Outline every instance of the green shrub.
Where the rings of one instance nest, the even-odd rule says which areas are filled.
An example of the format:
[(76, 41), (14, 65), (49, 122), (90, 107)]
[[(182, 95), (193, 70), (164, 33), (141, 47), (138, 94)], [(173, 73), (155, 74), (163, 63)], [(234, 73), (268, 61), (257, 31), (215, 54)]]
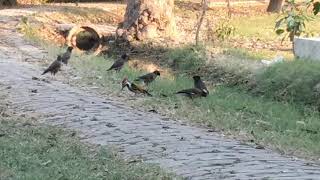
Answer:
[(215, 33), (218, 39), (223, 41), (228, 39), (235, 34), (236, 28), (232, 25), (231, 25), (229, 21), (224, 21), (219, 23), (217, 28), (215, 29)]
[(292, 102), (300, 103), (310, 105), (319, 105), (320, 89), (317, 89), (317, 86), (320, 81), (320, 63), (312, 61), (306, 60), (305, 61), (299, 60), (293, 60), (295, 61), (288, 62), (278, 63), (268, 68), (264, 71), (256, 76), (256, 86), (255, 90), (256, 92), (264, 94), (265, 96), (274, 98), (277, 100)]

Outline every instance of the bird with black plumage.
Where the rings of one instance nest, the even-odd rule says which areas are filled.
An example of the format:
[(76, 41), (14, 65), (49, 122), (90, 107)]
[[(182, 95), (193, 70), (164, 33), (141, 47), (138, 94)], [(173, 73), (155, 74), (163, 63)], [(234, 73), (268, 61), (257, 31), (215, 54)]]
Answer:
[(144, 75), (137, 77), (134, 81), (138, 82), (142, 82), (147, 86), (152, 82), (159, 76), (160, 76), (160, 71), (156, 70), (150, 73), (148, 73)]
[(199, 89), (203, 92), (203, 96), (205, 97), (210, 94), (209, 93), (209, 92), (205, 84), (202, 80), (200, 76), (193, 76), (194, 83), (194, 87)]
[(194, 87), (192, 88), (181, 90), (175, 93), (181, 95), (188, 97), (192, 99), (200, 97), (207, 97), (209, 93), (209, 92), (204, 82), (202, 81), (200, 76), (193, 76), (194, 83)]
[(129, 59), (129, 55), (126, 53), (125, 53), (121, 55), (121, 57), (116, 60), (113, 64), (107, 71), (114, 70), (117, 72), (118, 72), (122, 69), (124, 65)]
[(72, 52), (73, 48), (72, 46), (69, 46), (66, 51), (66, 52), (60, 55), (62, 60), (62, 64), (63, 62), (66, 66), (67, 65), (71, 57)]
[(47, 69), (46, 68), (42, 74), (43, 75), (44, 75), (49, 72), (51, 73), (51, 75), (55, 76), (56, 73), (61, 70), (62, 64), (62, 56), (60, 55), (58, 55), (56, 60), (51, 63)]

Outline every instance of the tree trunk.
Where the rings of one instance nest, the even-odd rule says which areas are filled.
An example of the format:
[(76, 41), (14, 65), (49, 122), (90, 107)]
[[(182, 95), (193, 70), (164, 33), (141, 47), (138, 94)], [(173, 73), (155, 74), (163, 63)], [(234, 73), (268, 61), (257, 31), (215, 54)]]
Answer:
[(15, 0), (0, 0), (0, 6), (13, 6), (17, 5), (17, 1)]
[(280, 12), (282, 7), (283, 1), (284, 0), (270, 0), (267, 10), (267, 12)]
[(131, 41), (135, 39), (138, 40), (142, 40), (148, 38), (154, 38), (159, 36), (172, 37), (176, 34), (176, 30), (174, 16), (173, 12), (174, 6), (174, 0), (127, 0), (126, 12), (124, 16), (124, 20), (119, 26), (117, 30), (117, 36), (125, 39)]

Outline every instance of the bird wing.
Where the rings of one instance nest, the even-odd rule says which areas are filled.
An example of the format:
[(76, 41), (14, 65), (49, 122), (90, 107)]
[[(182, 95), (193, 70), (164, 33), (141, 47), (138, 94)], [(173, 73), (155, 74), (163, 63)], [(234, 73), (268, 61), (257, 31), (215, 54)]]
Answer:
[(150, 96), (152, 96), (148, 91), (139, 86), (135, 84), (131, 83), (131, 87), (133, 91), (142, 93), (146, 94)]
[(59, 69), (61, 66), (61, 62), (57, 60), (53, 62), (49, 67), (49, 69), (53, 69), (51, 70), (55, 69)]
[(44, 74), (51, 71), (55, 70), (59, 70), (61, 66), (61, 62), (57, 60), (55, 60), (55, 61), (50, 64), (50, 66), (42, 73)]
[(201, 89), (206, 95), (210, 93), (209, 92), (207, 88), (203, 82), (202, 88), (201, 86)]
[(193, 89), (188, 89), (182, 90), (176, 93), (176, 94), (180, 94), (184, 96), (186, 96), (192, 99), (193, 98), (199, 97), (202, 96), (204, 96), (205, 98), (206, 94), (205, 96), (201, 90), (196, 88), (191, 88)]
[(138, 78), (135, 79), (137, 80), (144, 80), (149, 81), (153, 80), (153, 73), (149, 73), (144, 75), (138, 77)]
[(124, 61), (118, 60), (114, 62), (114, 64), (107, 70), (111, 70), (117, 68), (118, 68), (124, 65)]
[(177, 94), (187, 94), (192, 95), (201, 94), (201, 90), (194, 88), (190, 88), (192, 89), (188, 89), (182, 90), (177, 92)]
[(131, 83), (131, 87), (134, 91), (139, 92), (143, 92), (144, 89), (141, 87), (135, 84)]
[(200, 80), (199, 82), (195, 83), (195, 88), (201, 89), (200, 90), (204, 93), (206, 94), (204, 95), (208, 95), (209, 93), (209, 92), (204, 82)]

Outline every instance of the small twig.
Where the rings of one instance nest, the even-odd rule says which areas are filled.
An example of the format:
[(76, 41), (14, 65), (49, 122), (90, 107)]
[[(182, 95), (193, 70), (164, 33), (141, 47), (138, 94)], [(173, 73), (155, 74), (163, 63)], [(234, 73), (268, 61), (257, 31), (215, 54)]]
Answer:
[(226, 0), (227, 2), (228, 16), (229, 20), (231, 17), (231, 11), (230, 0)]
[(199, 35), (201, 26), (207, 9), (207, 0), (202, 0), (202, 14), (201, 14), (197, 28), (196, 35), (196, 44), (198, 47), (199, 43)]

